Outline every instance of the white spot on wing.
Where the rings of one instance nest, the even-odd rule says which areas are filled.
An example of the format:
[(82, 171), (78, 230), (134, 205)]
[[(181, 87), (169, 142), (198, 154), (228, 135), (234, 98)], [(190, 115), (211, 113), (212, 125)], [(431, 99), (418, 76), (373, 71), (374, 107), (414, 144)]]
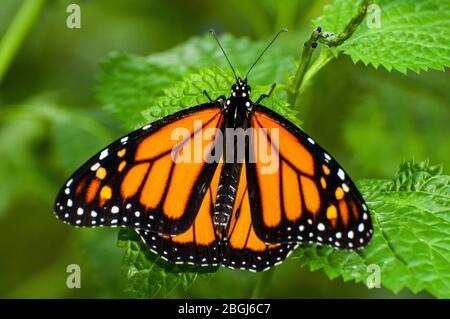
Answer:
[(92, 165), (90, 169), (92, 170), (90, 171), (95, 171), (100, 167), (100, 163), (96, 162), (98, 163), (96, 163), (93, 165)]
[(345, 180), (345, 174), (344, 172), (340, 167), (337, 173), (337, 174), (341, 180)]
[(349, 192), (349, 188), (347, 184), (343, 183), (342, 186), (342, 187), (345, 193), (346, 191), (346, 193)]
[(312, 144), (315, 144), (315, 141), (311, 138), (309, 136), (307, 140)]
[(103, 160), (105, 158), (109, 155), (109, 150), (107, 149), (105, 149), (100, 153), (99, 160)]
[(365, 228), (363, 223), (360, 223), (358, 227), (358, 231), (361, 232), (363, 232)]

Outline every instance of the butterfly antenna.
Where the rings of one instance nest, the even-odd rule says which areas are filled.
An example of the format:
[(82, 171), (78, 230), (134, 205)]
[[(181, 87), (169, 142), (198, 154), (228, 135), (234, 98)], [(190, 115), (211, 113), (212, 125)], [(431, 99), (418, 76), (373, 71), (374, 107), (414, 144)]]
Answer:
[(220, 42), (219, 41), (217, 36), (214, 30), (212, 29), (210, 29), (209, 32), (211, 33), (218, 44), (225, 57), (229, 64), (231, 68), (236, 79), (237, 82), (238, 80), (238, 78), (236, 74), (235, 70), (228, 57)]
[(258, 62), (265, 53), (273, 43), (274, 43), (281, 33), (286, 32), (289, 30), (285, 28), (284, 28), (279, 31), (278, 32), (271, 41), (262, 52), (250, 68), (246, 74), (245, 78), (246, 80), (250, 72), (253, 68)]

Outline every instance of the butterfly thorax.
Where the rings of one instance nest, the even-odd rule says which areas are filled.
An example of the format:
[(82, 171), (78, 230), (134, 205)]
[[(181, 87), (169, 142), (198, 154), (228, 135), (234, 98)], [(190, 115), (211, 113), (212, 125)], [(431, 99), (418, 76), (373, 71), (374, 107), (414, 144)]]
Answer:
[(228, 99), (223, 102), (223, 110), (234, 114), (229, 115), (239, 114), (243, 115), (247, 114), (247, 112), (251, 110), (253, 104), (250, 99), (251, 87), (248, 85), (246, 80), (241, 80), (239, 77), (237, 81), (231, 88), (231, 95)]

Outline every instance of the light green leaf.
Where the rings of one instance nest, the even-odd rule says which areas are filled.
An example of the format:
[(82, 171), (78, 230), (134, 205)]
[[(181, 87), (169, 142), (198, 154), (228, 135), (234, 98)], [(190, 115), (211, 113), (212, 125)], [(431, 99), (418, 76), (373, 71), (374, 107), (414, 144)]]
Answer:
[[(195, 37), (176, 47), (162, 53), (152, 54), (146, 57), (116, 53), (112, 54), (109, 59), (102, 64), (103, 72), (99, 75), (98, 96), (102, 103), (116, 114), (117, 118), (128, 128), (134, 128), (143, 121), (142, 112), (154, 104), (154, 98), (163, 95), (163, 89), (175, 83), (191, 72), (196, 72), (201, 68), (212, 68), (216, 66), (223, 68), (228, 68), (227, 62), (212, 36), (208, 34), (201, 37)], [(282, 46), (274, 46), (253, 70), (250, 79), (252, 84), (269, 85), (275, 82), (283, 84), (294, 68), (293, 56), (286, 53)], [(221, 41), (236, 69), (245, 72), (265, 46), (267, 41), (252, 42), (247, 38), (237, 38), (226, 34), (221, 37)], [(225, 83), (221, 89), (228, 91), (233, 81), (231, 77), (229, 82)]]
[(373, 264), (381, 268), (381, 284), (392, 291), (397, 292), (406, 287), (416, 293), (424, 289), (438, 298), (450, 298), (450, 274), (448, 270), (450, 263), (450, 176), (441, 175), (441, 167), (431, 166), (426, 162), (415, 163), (410, 160), (401, 165), (400, 170), (392, 181), (374, 180), (363, 180), (358, 185), (369, 206), (374, 224), (375, 232), (373, 239), (366, 249), (355, 252), (338, 251), (327, 247), (308, 246), (298, 249), (294, 254), (294, 258), (298, 258), (304, 266), (308, 265), (311, 270), (323, 269), (330, 278), (342, 277), (345, 281), (352, 280), (365, 283), (370, 273), (367, 267)]
[[(361, 24), (353, 36), (337, 49), (350, 55), (355, 63), (360, 60), (365, 64), (371, 64), (376, 68), (381, 64), (389, 71), (393, 68), (405, 74), (408, 69), (417, 72), (430, 69), (442, 70), (450, 65), (450, 2), (443, 0), (378, 0), (373, 2), (381, 9), (381, 28), (369, 27), (366, 20), (371, 19), (371, 12)], [(359, 0), (336, 0), (332, 5), (326, 6), (323, 16), (314, 21), (314, 25), (320, 25), (324, 30), (339, 34), (350, 20), (360, 2)]]
[[(203, 92), (205, 88), (211, 97), (215, 97), (229, 94), (231, 85), (234, 79), (230, 71), (217, 68), (211, 69), (204, 68), (195, 73), (188, 74), (178, 81), (169, 86), (163, 90), (163, 95), (154, 99), (154, 103), (150, 104), (146, 110), (142, 112), (146, 122), (150, 122), (184, 108), (195, 105), (209, 102)], [(261, 103), (286, 117), (298, 125), (302, 124), (296, 116), (296, 112), (291, 110), (288, 103), (274, 94)], [(267, 93), (270, 89), (270, 85), (261, 86), (259, 85), (252, 85), (252, 97), (259, 97), (262, 93)]]

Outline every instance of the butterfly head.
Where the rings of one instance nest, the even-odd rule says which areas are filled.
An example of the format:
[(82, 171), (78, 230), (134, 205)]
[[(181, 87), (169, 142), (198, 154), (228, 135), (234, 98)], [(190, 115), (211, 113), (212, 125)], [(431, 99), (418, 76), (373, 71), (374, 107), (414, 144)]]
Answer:
[(231, 91), (232, 97), (239, 99), (245, 99), (245, 100), (249, 99), (249, 98), (251, 91), (251, 87), (247, 84), (247, 80), (246, 79), (242, 80), (242, 79), (238, 77), (237, 82), (231, 87)]

